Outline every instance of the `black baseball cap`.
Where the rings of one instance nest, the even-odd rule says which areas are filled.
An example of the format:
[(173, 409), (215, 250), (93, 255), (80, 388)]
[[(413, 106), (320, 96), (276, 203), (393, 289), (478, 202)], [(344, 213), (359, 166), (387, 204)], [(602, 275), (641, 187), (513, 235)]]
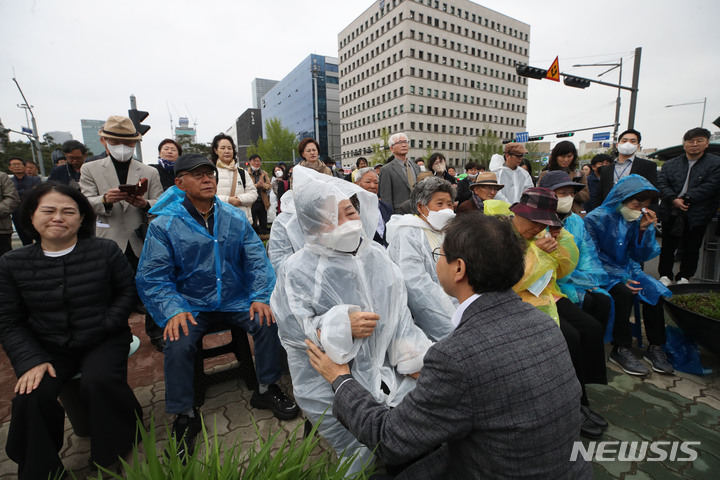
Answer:
[(195, 153), (191, 153), (180, 156), (174, 163), (174, 171), (176, 178), (180, 172), (191, 171), (201, 166), (205, 165), (211, 167), (217, 174), (217, 168), (210, 160), (202, 155)]

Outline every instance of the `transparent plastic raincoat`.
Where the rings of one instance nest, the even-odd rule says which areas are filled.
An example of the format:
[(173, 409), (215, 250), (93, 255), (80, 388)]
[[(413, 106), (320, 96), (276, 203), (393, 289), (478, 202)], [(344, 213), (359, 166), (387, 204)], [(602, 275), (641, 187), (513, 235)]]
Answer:
[(604, 287), (609, 290), (618, 283), (626, 284), (628, 280), (638, 281), (642, 290), (638, 293), (639, 299), (655, 306), (662, 295), (669, 298), (672, 294), (662, 283), (643, 272), (641, 264), (659, 255), (660, 247), (655, 237), (656, 233), (654, 225), (648, 226), (641, 238), (639, 229), (641, 220), (626, 222), (618, 210), (624, 200), (644, 190), (658, 191), (644, 177), (634, 174), (623, 178), (615, 185), (601, 205), (585, 217), (585, 225), (590, 236), (594, 241), (600, 261), (608, 276), (608, 282)]
[(402, 273), (407, 291), (409, 307), (415, 322), (431, 340), (438, 341), (447, 336), (454, 328), (451, 321), (452, 316), (459, 305), (457, 300), (447, 295), (438, 281), (432, 250), (436, 247), (441, 246), (444, 235), (432, 229), (429, 224), (416, 215), (393, 215), (386, 226), (389, 245), (386, 252)]
[[(371, 458), (371, 452), (356, 440), (332, 415), (330, 406), (334, 396), (331, 387), (310, 365), (304, 341), (308, 339), (321, 346), (335, 363), (349, 363), (354, 378), (380, 402), (393, 407), (415, 386), (415, 380), (406, 375), (421, 371), (424, 355), (432, 343), (413, 322), (407, 303), (407, 295), (400, 271), (389, 259), (381, 246), (372, 240), (379, 214), (376, 196), (349, 182), (298, 166), (294, 170), (294, 198), (298, 222), (306, 241), (305, 246), (290, 257), (280, 269), (277, 284), (271, 298), (271, 306), (278, 322), (280, 339), (287, 352), (295, 399), (311, 422), (316, 423), (325, 415), (318, 431), (333, 447), (339, 455), (359, 454), (352, 471)], [(354, 254), (337, 252), (325, 246), (326, 236), (338, 226), (338, 203), (356, 194), (359, 204), (363, 231), (360, 246)], [(372, 336), (362, 339), (352, 339), (349, 314), (356, 311), (372, 311), (380, 317)]]
[(273, 223), (267, 248), (268, 252), (268, 256), (275, 271), (277, 273), (286, 260), (294, 253), (300, 250), (305, 243), (305, 241), (297, 221), (293, 197), (293, 190), (288, 190), (282, 197), (282, 212), (278, 215)]
[(268, 303), (275, 283), (275, 275), (262, 243), (243, 213), (236, 208), (215, 198), (214, 211), (214, 231), (212, 235), (193, 218), (182, 204), (186, 195), (175, 186), (163, 194), (149, 213), (159, 216), (150, 223), (136, 277), (136, 282), (141, 299), (157, 324), (162, 327), (175, 315), (182, 312), (190, 312), (195, 316), (202, 311), (226, 311), (239, 312), (248, 311), (251, 303), (255, 301)]

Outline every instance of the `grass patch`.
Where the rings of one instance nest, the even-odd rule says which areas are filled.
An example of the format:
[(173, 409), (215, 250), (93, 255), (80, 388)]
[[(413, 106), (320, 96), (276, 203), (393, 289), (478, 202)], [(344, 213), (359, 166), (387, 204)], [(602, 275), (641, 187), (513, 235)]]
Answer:
[(303, 439), (303, 424), (298, 425), (289, 436), (282, 428), (263, 439), (253, 419), (256, 434), (251, 446), (243, 453), (239, 438), (230, 446), (224, 445), (217, 435), (209, 436), (204, 423), (193, 456), (182, 458), (177, 457), (177, 444), (168, 430), (168, 440), (164, 448), (157, 446), (154, 421), (152, 417), (148, 431), (139, 423), (139, 433), (144, 450), (143, 454), (137, 445), (133, 450), (131, 464), (121, 459), (123, 470), (121, 474), (99, 467), (97, 475), (87, 477), (94, 480), (111, 479), (145, 480), (150, 479), (237, 480), (329, 480), (349, 478), (359, 480), (366, 480), (372, 472), (373, 466), (353, 475), (346, 474), (355, 457), (341, 460), (335, 458), (332, 451), (319, 448), (320, 436), (316, 434), (317, 426)]
[(718, 320), (720, 320), (720, 292), (709, 292), (707, 293), (698, 293), (674, 295), (669, 301), (681, 307), (698, 314)]

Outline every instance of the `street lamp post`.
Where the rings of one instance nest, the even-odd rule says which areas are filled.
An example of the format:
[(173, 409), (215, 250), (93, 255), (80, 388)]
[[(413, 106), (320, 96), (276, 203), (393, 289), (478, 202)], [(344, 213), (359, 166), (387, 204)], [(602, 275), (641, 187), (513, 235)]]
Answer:
[(29, 111), (32, 122), (33, 132), (32, 138), (34, 138), (38, 156), (37, 158), (40, 170), (41, 176), (45, 177), (45, 170), (43, 161), (42, 156), (36, 120), (32, 111), (32, 107), (27, 100), (17, 80), (13, 77), (13, 81), (15, 82), (18, 89), (25, 103), (23, 108), (27, 108), (27, 111)]
[(704, 123), (704, 120), (706, 108), (707, 97), (705, 97), (702, 101), (690, 102), (678, 104), (666, 105), (665, 108), (668, 108), (682, 106), (699, 104), (703, 104), (703, 108), (700, 127), (702, 127)]
[[(606, 63), (584, 64), (576, 64), (572, 67), (606, 66), (612, 67), (611, 68), (599, 74), (598, 77), (610, 72), (619, 67), (619, 74), (618, 85), (622, 85), (622, 69), (623, 63), (621, 57), (618, 63)], [(613, 143), (617, 143), (617, 136), (619, 128), (619, 119), (621, 103), (621, 95), (622, 89), (618, 88), (616, 103), (614, 127), (613, 132)]]

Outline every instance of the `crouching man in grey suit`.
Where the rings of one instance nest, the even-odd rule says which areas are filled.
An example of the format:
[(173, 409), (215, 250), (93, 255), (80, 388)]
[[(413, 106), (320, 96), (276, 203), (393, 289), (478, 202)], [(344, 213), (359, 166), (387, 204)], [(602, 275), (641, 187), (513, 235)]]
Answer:
[(348, 365), (336, 365), (315, 345), (307, 340), (311, 364), (332, 386), (335, 392), (333, 415), (388, 465), (410, 464), (396, 477), (409, 479), (428, 478), (592, 478), (591, 466), (582, 459), (570, 461), (573, 443), (580, 440), (580, 389), (563, 336), (552, 319), (520, 299), (510, 288), (523, 276), (524, 242), (516, 236), (507, 221), (471, 211), (472, 217), (456, 218), (447, 225), (444, 246), (433, 252), (439, 280), (445, 291), (462, 303), (452, 318), (456, 330), (427, 351), (417, 385), (395, 409), (380, 404), (351, 377)]

